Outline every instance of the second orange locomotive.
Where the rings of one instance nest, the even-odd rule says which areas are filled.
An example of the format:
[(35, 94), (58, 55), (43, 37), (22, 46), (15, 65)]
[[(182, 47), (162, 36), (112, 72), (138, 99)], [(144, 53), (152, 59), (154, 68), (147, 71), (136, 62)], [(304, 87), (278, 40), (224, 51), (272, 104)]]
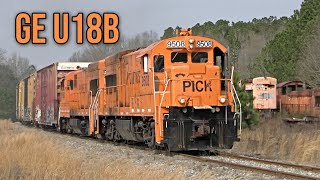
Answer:
[(94, 63), (90, 64), (88, 68), (70, 72), (61, 83), (63, 89), (61, 93), (59, 126), (61, 131), (99, 137), (117, 141), (122, 140), (145, 143), (152, 147), (158, 146), (167, 147), (170, 151), (193, 150), (207, 150), (214, 147), (230, 148), (237, 137), (237, 124), (234, 99), (235, 93), (232, 83), (232, 77), (233, 71), (227, 58), (227, 49), (218, 42), (213, 39), (191, 35), (191, 29), (181, 31), (180, 36), (160, 41), (142, 49), (121, 52)]

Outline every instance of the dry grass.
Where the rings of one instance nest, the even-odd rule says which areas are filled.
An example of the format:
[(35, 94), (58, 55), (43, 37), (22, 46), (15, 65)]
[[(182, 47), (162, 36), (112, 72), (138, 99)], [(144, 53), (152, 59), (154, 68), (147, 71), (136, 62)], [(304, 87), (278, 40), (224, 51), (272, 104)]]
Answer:
[(261, 122), (259, 126), (256, 127), (252, 130), (245, 130), (241, 137), (241, 142), (236, 144), (233, 151), (248, 154), (258, 154), (264, 157), (283, 160), (291, 161), (301, 163), (319, 165), (320, 153), (320, 125), (314, 124), (293, 124), (289, 125), (281, 121), (281, 116), (272, 120), (266, 121)]
[(80, 152), (75, 152), (62, 146), (59, 142), (47, 134), (49, 133), (38, 132), (34, 129), (30, 129), (23, 127), (19, 124), (14, 124), (9, 121), (4, 120), (0, 120), (0, 179), (77, 179), (75, 180), (84, 179), (161, 179), (182, 179), (178, 173), (169, 173), (164, 170), (152, 168), (148, 169), (142, 166), (136, 165), (131, 161), (124, 159), (111, 159), (107, 161), (98, 157), (83, 157)]

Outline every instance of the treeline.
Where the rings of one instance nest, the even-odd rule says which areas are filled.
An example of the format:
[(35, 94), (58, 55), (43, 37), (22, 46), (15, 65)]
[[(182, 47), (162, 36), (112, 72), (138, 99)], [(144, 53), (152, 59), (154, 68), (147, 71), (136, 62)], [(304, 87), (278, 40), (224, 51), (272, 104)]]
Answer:
[[(224, 20), (220, 20), (215, 23), (209, 21), (203, 24), (197, 24), (192, 27), (193, 34), (197, 35), (210, 37), (214, 38), (230, 48), (229, 52), (239, 74), (241, 79), (251, 78), (259, 76), (271, 76), (277, 78), (279, 82), (298, 79), (308, 83), (314, 87), (319, 87), (320, 79), (320, 0), (305, 0), (302, 4), (300, 10), (294, 10), (292, 17), (284, 17), (278, 18), (273, 16), (260, 19), (254, 19), (249, 22), (231, 22)], [(236, 87), (244, 109), (244, 118), (248, 126), (256, 123), (256, 114), (252, 109), (252, 95), (246, 93), (244, 87)], [(177, 26), (176, 28), (169, 27), (164, 32), (162, 39), (175, 36), (175, 29), (181, 27)]]
[[(277, 78), (279, 82), (289, 80), (301, 80), (306, 82), (315, 87), (319, 87), (320, 57), (320, 53), (319, 49), (320, 43), (320, 0), (305, 0), (302, 4), (300, 10), (295, 10), (292, 16), (279, 18), (272, 16), (259, 19), (254, 19), (249, 22), (231, 22), (224, 20), (219, 20), (214, 23), (210, 21), (201, 24), (197, 24), (192, 27), (194, 35), (204, 36), (214, 38), (230, 48), (231, 59), (235, 64), (238, 71), (242, 79), (251, 78), (259, 76), (272, 76)], [(167, 28), (161, 38), (163, 39), (175, 36), (175, 29), (180, 27), (178, 26), (174, 28), (172, 27)]]
[[(197, 24), (192, 27), (193, 33), (195, 35), (203, 36), (213, 38), (217, 40), (223, 44), (229, 47), (231, 60), (235, 63), (237, 69), (240, 73), (241, 78), (247, 78), (250, 76), (250, 72), (248, 70), (249, 65), (253, 63), (261, 51), (268, 41), (272, 40), (276, 34), (282, 31), (288, 22), (288, 18), (284, 17), (278, 18), (274, 16), (270, 16), (259, 19), (256, 18), (249, 22), (245, 22), (241, 21), (237, 22), (230, 22), (226, 20), (219, 20), (214, 23), (210, 21), (206, 22), (202, 24)], [(160, 38), (163, 39), (175, 36), (175, 29), (180, 28), (178, 25), (176, 28), (170, 27), (165, 30), (163, 36)]]
[(1, 79), (0, 84), (0, 118), (14, 118), (15, 116), (16, 91), (16, 86), (18, 82), (19, 81), (31, 73), (35, 71), (35, 67), (29, 63), (31, 62), (26, 58), (19, 55), (15, 53), (11, 55), (7, 55), (7, 54), (4, 50), (0, 49), (0, 75)]
[(320, 63), (319, 59), (320, 35), (320, 0), (305, 0), (302, 4), (300, 10), (296, 10), (292, 16), (288, 20), (285, 26), (285, 30), (275, 36), (275, 38), (269, 42), (258, 57), (256, 62), (252, 64), (251, 68), (253, 76), (268, 75), (276, 77), (279, 81), (283, 81), (295, 79), (300, 79), (307, 82), (315, 87), (319, 82), (319, 77)]

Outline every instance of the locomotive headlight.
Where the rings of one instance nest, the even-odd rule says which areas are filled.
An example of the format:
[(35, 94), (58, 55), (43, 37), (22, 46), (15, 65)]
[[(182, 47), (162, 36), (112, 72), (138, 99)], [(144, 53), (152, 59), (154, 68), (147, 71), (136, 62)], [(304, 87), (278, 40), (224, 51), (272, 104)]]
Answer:
[(194, 47), (191, 43), (189, 46), (190, 49), (193, 49)]
[(186, 101), (185, 98), (180, 98), (179, 101), (180, 104), (185, 104)]
[(221, 96), (220, 101), (222, 104), (226, 102), (226, 98), (222, 97)]
[(187, 113), (187, 108), (183, 108), (182, 111), (183, 113)]
[(220, 107), (216, 107), (215, 110), (216, 112), (220, 112), (221, 108), (220, 110)]
[(189, 39), (189, 43), (191, 44), (194, 43), (194, 39)]

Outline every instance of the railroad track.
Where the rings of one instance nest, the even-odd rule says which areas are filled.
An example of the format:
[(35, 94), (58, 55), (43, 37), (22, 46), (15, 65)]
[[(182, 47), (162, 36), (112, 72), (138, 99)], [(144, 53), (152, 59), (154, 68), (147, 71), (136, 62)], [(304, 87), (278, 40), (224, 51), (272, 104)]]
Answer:
[(307, 171), (313, 173), (318, 173), (320, 172), (320, 168), (316, 167), (299, 165), (291, 164), (287, 163), (268, 160), (259, 159), (250, 157), (243, 156), (232, 154), (221, 154), (217, 156), (223, 159), (214, 159), (206, 157), (201, 156), (197, 156), (185, 154), (178, 154), (180, 155), (197, 161), (209, 163), (214, 163), (233, 168), (238, 169), (249, 171), (257, 172), (261, 173), (278, 177), (293, 179), (320, 179), (320, 173), (317, 177), (315, 176), (310, 176), (299, 173), (294, 173), (287, 171), (271, 169), (268, 169), (268, 167), (262, 167), (251, 165), (244, 164), (240, 163), (236, 163), (231, 161), (226, 160), (226, 158), (231, 159), (243, 160), (248, 162), (250, 161), (251, 162), (263, 164), (273, 165), (281, 167), (297, 169), (303, 170), (303, 173)]
[(228, 153), (221, 153), (218, 155), (224, 157), (228, 158), (243, 159), (241, 160), (253, 161), (263, 163), (265, 164), (276, 165), (289, 168), (300, 169), (306, 171), (310, 171), (320, 173), (320, 167), (310, 166), (303, 165), (297, 164), (287, 163), (283, 162), (275, 161), (270, 160), (262, 159), (251, 157), (240, 155)]

